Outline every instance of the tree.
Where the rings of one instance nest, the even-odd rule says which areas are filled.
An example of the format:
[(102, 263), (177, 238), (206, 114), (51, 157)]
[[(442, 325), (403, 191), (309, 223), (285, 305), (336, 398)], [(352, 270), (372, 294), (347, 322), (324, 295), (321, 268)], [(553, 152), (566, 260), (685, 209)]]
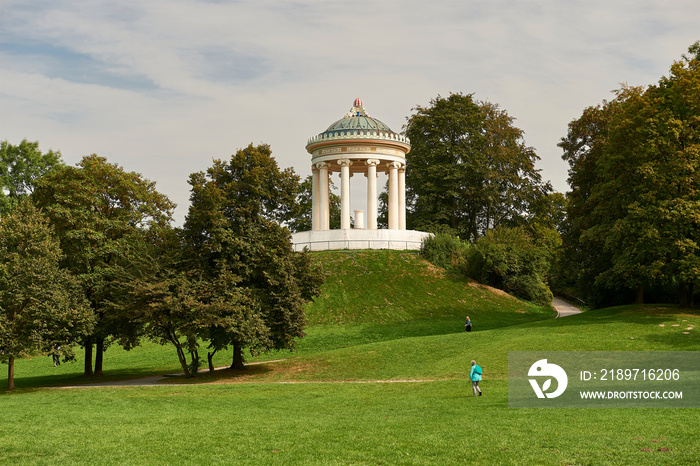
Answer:
[[(189, 181), (192, 187), (191, 204), (184, 226), (184, 238), (193, 260), (191, 267), (200, 270), (204, 281), (230, 285), (222, 288), (212, 287), (205, 301), (221, 307), (229, 318), (225, 325), (212, 325), (207, 339), (214, 350), (234, 346), (232, 368), (243, 368), (242, 348), (255, 350), (292, 349), (295, 344), (295, 338), (302, 337), (304, 324), (303, 304), (317, 294), (320, 283), (320, 276), (311, 265), (309, 254), (292, 251), (290, 232), (280, 224), (290, 220), (290, 215), (297, 211), (296, 201), (298, 178), (291, 169), (280, 171), (268, 145), (255, 146), (251, 145), (233, 155), (228, 163), (217, 159), (207, 171), (192, 174)], [(244, 307), (236, 306), (224, 309), (225, 293), (234, 293), (233, 283), (245, 299), (239, 302)], [(260, 326), (261, 321), (265, 325), (262, 333)]]
[[(211, 333), (217, 331), (236, 333), (237, 341), (251, 342), (266, 338), (266, 328), (247, 295), (247, 290), (238, 286), (239, 279), (228, 271), (224, 271), (212, 280), (208, 279), (191, 259), (180, 230), (164, 230), (160, 238), (154, 245), (154, 250), (149, 256), (150, 264), (143, 269), (147, 271), (129, 284), (130, 297), (126, 311), (137, 309), (132, 318), (143, 323), (146, 335), (161, 344), (170, 344), (175, 347), (180, 364), (187, 376), (195, 376), (200, 365), (199, 347), (201, 340), (211, 340)], [(212, 358), (217, 349), (216, 341), (210, 346), (209, 361), (210, 370), (214, 370)], [(190, 361), (186, 361), (189, 353)]]
[(5, 141), (0, 142), (0, 217), (7, 215), (22, 199), (33, 192), (36, 180), (53, 169), (63, 165), (60, 152), (49, 151), (43, 154), (38, 147), (38, 142), (30, 142), (25, 139), (20, 144), (15, 146)]
[[(291, 232), (310, 231), (312, 228), (312, 177), (308, 176), (299, 186), (297, 198), (298, 212), (294, 217), (289, 220), (288, 226)], [(329, 178), (330, 229), (340, 229), (340, 197), (334, 193), (335, 185)]]
[(417, 107), (414, 114), (407, 119), (406, 134), (411, 139), (412, 149), (407, 155), (406, 179), (408, 212), (407, 221), (415, 228), (432, 230), (438, 225), (447, 226), (458, 231), (463, 239), (473, 241), (489, 229), (506, 222), (512, 222), (527, 215), (530, 205), (551, 191), (551, 185), (541, 182), (541, 177), (533, 164), (539, 159), (532, 148), (526, 146), (522, 141), (523, 131), (513, 126), (513, 118), (494, 104), (474, 101), (472, 95), (452, 94), (448, 98), (436, 97), (429, 107)]
[(94, 317), (83, 297), (77, 280), (65, 270), (59, 267), (61, 253), (58, 241), (53, 235), (47, 219), (28, 202), (22, 202), (11, 213), (0, 220), (0, 361), (8, 363), (8, 390), (14, 390), (14, 359), (39, 353), (55, 352), (59, 348), (65, 359), (72, 357), (71, 344), (90, 332), (94, 321)]
[(595, 207), (591, 194), (597, 182), (596, 167), (599, 159), (603, 156), (608, 130), (608, 121), (616, 106), (615, 102), (603, 102), (603, 104), (585, 109), (581, 117), (569, 123), (567, 136), (560, 141), (559, 145), (564, 151), (563, 157), (570, 165), (568, 182), (572, 189), (567, 195), (567, 213), (562, 240), (561, 269), (562, 275), (559, 279), (562, 288), (566, 287), (592, 303), (609, 302), (615, 297), (622, 296), (614, 290), (609, 293), (604, 289), (595, 286), (595, 279), (600, 272), (610, 267), (610, 257), (601, 253), (603, 245), (589, 237), (584, 242), (582, 237), (583, 233), (597, 223), (596, 216), (599, 212)]
[(92, 351), (95, 344), (95, 358), (94, 375), (101, 375), (103, 371), (103, 353), (113, 336), (127, 349), (138, 343), (139, 329), (128, 317), (112, 311), (116, 308), (110, 304), (124, 296), (123, 284), (129, 282), (140, 266), (149, 241), (170, 221), (174, 204), (155, 189), (155, 184), (134, 172), (129, 172), (97, 155), (85, 156), (77, 167), (64, 166), (46, 175), (38, 182), (34, 195), (35, 203), (43, 208), (57, 232), (65, 257), (61, 264), (78, 277), (97, 321), (95, 331), (82, 342), (85, 352), (85, 375), (92, 375)]
[(681, 300), (686, 305), (692, 298), (692, 287), (700, 278), (700, 207), (700, 178), (696, 175), (700, 169), (700, 74), (697, 55), (700, 45), (696, 44), (689, 49), (696, 55), (673, 64), (669, 76), (646, 88), (626, 86), (619, 90), (615, 100), (585, 111), (582, 117), (569, 125), (569, 134), (559, 145), (565, 150), (564, 157), (570, 164), (570, 195), (568, 228), (564, 238), (565, 252), (573, 262), (569, 267), (580, 267), (579, 280), (581, 289), (588, 291), (598, 304), (611, 304), (610, 295), (621, 290), (634, 290), (636, 303), (644, 302), (646, 290), (650, 288), (665, 290), (680, 288)]

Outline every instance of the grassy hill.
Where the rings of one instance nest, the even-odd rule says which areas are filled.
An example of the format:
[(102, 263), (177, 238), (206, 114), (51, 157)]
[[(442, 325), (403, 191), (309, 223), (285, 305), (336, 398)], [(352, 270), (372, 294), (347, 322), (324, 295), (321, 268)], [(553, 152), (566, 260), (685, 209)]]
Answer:
[(546, 319), (557, 315), (550, 306), (539, 306), (520, 300), (500, 291), (448, 273), (443, 269), (434, 266), (413, 252), (397, 251), (361, 251), (332, 251), (317, 253), (314, 256), (327, 278), (320, 297), (306, 307), (308, 324), (307, 337), (300, 342), (300, 352), (318, 351), (401, 338), (463, 333), (465, 317), (469, 314), (476, 332)]
[[(8, 462), (27, 464), (234, 464), (618, 464), (698, 464), (700, 420), (696, 409), (508, 409), (507, 353), (514, 350), (700, 351), (700, 315), (674, 306), (627, 306), (593, 311), (556, 320), (551, 309), (538, 307), (445, 273), (412, 253), (383, 251), (340, 251), (314, 254), (328, 276), (322, 295), (308, 307), (308, 336), (301, 340), (298, 351), (263, 355), (259, 360), (285, 358), (237, 372), (204, 373), (198, 380), (172, 380), (176, 385), (59, 390), (23, 388), (11, 396), (0, 392), (0, 456)], [(104, 362), (109, 377), (120, 378), (179, 370), (172, 349), (146, 344), (130, 353), (111, 347)], [(76, 379), (82, 363), (52, 367), (48, 357), (17, 362), (18, 385), (26, 387)], [(485, 370), (484, 397), (472, 398), (466, 370), (471, 359), (477, 359)], [(463, 331), (465, 314), (474, 320), (475, 331), (466, 335)], [(218, 360), (224, 366), (229, 355)]]
[(394, 251), (332, 251), (316, 253), (315, 258), (325, 272), (326, 280), (321, 296), (306, 309), (309, 326), (336, 324), (377, 323), (394, 323), (428, 319), (451, 319), (459, 318), (462, 322), (468, 314), (480, 329), (500, 327), (553, 316), (550, 309), (529, 304), (497, 290), (448, 273), (443, 269), (434, 266), (414, 252)]

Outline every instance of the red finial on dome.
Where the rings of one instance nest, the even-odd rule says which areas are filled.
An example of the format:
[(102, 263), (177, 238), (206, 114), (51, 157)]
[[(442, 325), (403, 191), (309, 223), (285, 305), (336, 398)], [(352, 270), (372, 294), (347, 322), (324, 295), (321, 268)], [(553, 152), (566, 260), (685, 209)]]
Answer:
[(359, 97), (355, 99), (354, 104), (355, 107), (362, 107), (363, 105), (363, 101)]

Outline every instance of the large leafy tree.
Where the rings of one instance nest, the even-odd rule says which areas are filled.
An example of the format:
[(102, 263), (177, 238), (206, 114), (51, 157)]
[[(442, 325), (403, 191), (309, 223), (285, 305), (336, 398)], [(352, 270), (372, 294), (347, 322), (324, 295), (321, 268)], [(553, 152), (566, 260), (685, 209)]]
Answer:
[(583, 233), (598, 223), (597, 217), (601, 211), (595, 209), (592, 193), (598, 182), (596, 167), (599, 159), (603, 157), (608, 131), (608, 122), (617, 105), (615, 102), (604, 102), (603, 104), (585, 109), (581, 117), (569, 123), (567, 136), (560, 141), (559, 145), (564, 151), (563, 157), (570, 165), (568, 182), (572, 189), (567, 195), (567, 215), (562, 240), (561, 269), (562, 275), (558, 280), (574, 292), (593, 302), (609, 301), (612, 297), (606, 290), (594, 286), (597, 275), (611, 266), (610, 256), (601, 253), (603, 245), (598, 238), (587, 237), (584, 242)]
[(700, 239), (699, 235), (700, 203), (700, 110), (700, 74), (698, 67), (700, 44), (690, 48), (694, 55), (674, 64), (668, 77), (648, 88), (624, 87), (618, 91), (615, 101), (585, 111), (582, 117), (570, 124), (568, 136), (560, 144), (571, 167), (570, 173), (571, 193), (569, 211), (569, 230), (565, 236), (565, 248), (581, 259), (582, 270), (578, 277), (582, 288), (601, 303), (609, 302), (609, 293), (634, 289), (637, 303), (644, 302), (645, 289), (681, 290), (681, 302), (687, 304), (691, 299), (693, 286), (700, 278)]
[[(198, 267), (182, 239), (181, 230), (164, 230), (161, 236), (153, 245), (147, 266), (142, 269), (145, 273), (131, 281), (128, 286), (130, 298), (124, 311), (135, 310), (134, 319), (143, 323), (146, 335), (161, 344), (174, 346), (180, 363), (186, 375), (194, 377), (200, 365), (199, 347), (202, 340), (210, 340), (212, 332), (234, 332), (236, 341), (251, 342), (266, 338), (266, 328), (260, 314), (247, 297), (247, 289), (238, 286), (239, 279), (228, 271), (223, 270), (212, 279), (206, 276), (202, 267)], [(222, 347), (213, 342), (210, 346), (209, 359), (210, 370), (214, 370), (212, 359), (215, 352)]]
[(14, 362), (16, 358), (42, 353), (61, 351), (64, 357), (72, 356), (71, 345), (91, 331), (94, 318), (81, 292), (78, 281), (67, 271), (59, 266), (61, 254), (58, 240), (54, 237), (47, 218), (28, 202), (22, 202), (11, 213), (0, 220), (0, 361), (8, 363), (8, 390), (14, 390)]
[[(101, 375), (103, 370), (103, 352), (113, 336), (127, 349), (138, 342), (139, 330), (129, 316), (116, 312), (112, 303), (125, 297), (123, 284), (129, 282), (141, 266), (149, 241), (168, 225), (174, 204), (155, 189), (155, 184), (134, 172), (127, 172), (118, 165), (108, 163), (104, 157), (86, 155), (76, 167), (64, 166), (46, 175), (38, 182), (34, 195), (36, 203), (43, 208), (57, 231), (65, 257), (61, 263), (80, 279), (84, 292), (97, 319), (95, 331), (84, 340), (86, 375)], [(93, 345), (95, 349), (95, 366), (92, 370)]]
[(30, 142), (25, 139), (18, 145), (13, 145), (4, 140), (0, 144), (0, 217), (6, 215), (25, 197), (33, 192), (36, 180), (56, 167), (63, 165), (60, 152), (51, 151), (44, 153), (40, 152), (38, 142)]
[[(308, 253), (293, 252), (289, 230), (281, 224), (288, 221), (299, 210), (296, 204), (299, 182), (298, 176), (290, 169), (280, 170), (268, 145), (251, 146), (240, 150), (227, 162), (218, 160), (205, 172), (193, 173), (190, 178), (192, 189), (191, 204), (183, 229), (186, 246), (192, 259), (192, 268), (200, 269), (202, 279), (211, 284), (221, 284), (208, 288), (206, 299), (199, 300), (217, 307), (218, 316), (228, 317), (226, 324), (212, 324), (206, 337), (214, 351), (233, 346), (233, 368), (243, 368), (242, 348), (257, 350), (294, 348), (296, 338), (303, 336), (304, 318), (302, 306), (318, 292), (320, 277), (312, 267)], [(246, 298), (231, 300), (227, 296), (231, 294)]]
[(474, 101), (472, 95), (452, 94), (447, 99), (439, 96), (427, 107), (417, 107), (414, 114), (407, 119), (406, 134), (411, 140), (412, 149), (407, 155), (406, 182), (407, 190), (408, 222), (416, 229), (434, 229), (438, 226), (446, 226), (458, 232), (463, 239), (474, 240), (491, 228), (506, 223), (518, 223), (527, 217), (530, 205), (551, 191), (551, 187), (541, 181), (541, 176), (534, 166), (538, 158), (533, 149), (523, 144), (523, 131), (513, 126), (513, 118), (494, 104)]

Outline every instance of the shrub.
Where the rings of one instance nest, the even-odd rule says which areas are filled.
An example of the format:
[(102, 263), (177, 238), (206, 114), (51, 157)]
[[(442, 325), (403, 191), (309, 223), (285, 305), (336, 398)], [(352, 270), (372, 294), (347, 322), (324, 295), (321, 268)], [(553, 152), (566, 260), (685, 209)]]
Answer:
[(502, 289), (521, 298), (541, 304), (546, 304), (552, 301), (552, 294), (546, 283), (546, 277), (550, 264), (548, 247), (538, 246), (533, 239), (523, 227), (515, 228), (500, 228), (489, 231), (468, 249), (467, 263), (467, 274), (472, 278), (487, 285)]
[(469, 245), (456, 236), (446, 233), (437, 233), (425, 239), (421, 247), (421, 254), (430, 262), (449, 271), (453, 272), (466, 274), (466, 268), (467, 256)]

